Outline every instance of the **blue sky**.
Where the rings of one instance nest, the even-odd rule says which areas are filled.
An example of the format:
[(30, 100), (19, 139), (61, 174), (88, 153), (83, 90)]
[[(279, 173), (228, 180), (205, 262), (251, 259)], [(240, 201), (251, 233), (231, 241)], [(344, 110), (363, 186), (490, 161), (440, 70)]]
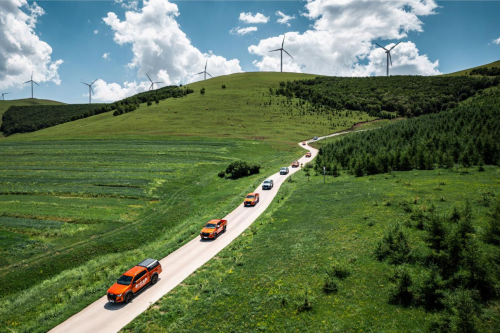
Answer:
[[(329, 11), (328, 7), (319, 7), (321, 16), (312, 17), (312, 8), (306, 9), (305, 1), (175, 1), (177, 16), (171, 15), (188, 39), (176, 48), (189, 47), (188, 53), (177, 55), (175, 49), (166, 56), (152, 57), (147, 45), (125, 30), (121, 31), (118, 24), (103, 21), (111, 11), (123, 23), (127, 10), (122, 4), (111, 1), (38, 1), (38, 6), (44, 10), (44, 15), (38, 15), (33, 29), (40, 41), (50, 45), (52, 51), (42, 64), (31, 64), (39, 74), (57, 60), (63, 60), (56, 70), (39, 79), (41, 87), (35, 87), (35, 97), (73, 103), (85, 103), (87, 89), (79, 80), (89, 81), (100, 79), (95, 99), (112, 99), (144, 90), (145, 73), (172, 84), (198, 79), (191, 74), (203, 70), (205, 60), (209, 59), (208, 72), (217, 75), (240, 71), (278, 70), (279, 59), (267, 54), (268, 47), (278, 48), (283, 33), (289, 33), (284, 46), (295, 58), (286, 60), (285, 70), (331, 75), (382, 75), (385, 70), (384, 55), (370, 47), (375, 41), (383, 45), (402, 40), (404, 46), (393, 57), (395, 74), (418, 74), (447, 73), (495, 61), (500, 59), (500, 45), (491, 42), (500, 37), (500, 2), (490, 1), (473, 2), (457, 1), (438, 2), (431, 14), (416, 15), (420, 23), (386, 33), (368, 26), (359, 31), (356, 26), (344, 28), (340, 16), (342, 9), (337, 8), (328, 15), (320, 11)], [(0, 63), (0, 80), (5, 79), (1, 91), (11, 91), (8, 99), (28, 98), (30, 94), (29, 84), (21, 88), (10, 75), (3, 78)], [(333, 43), (331, 51), (340, 51), (337, 56), (329, 58), (319, 53), (321, 37), (328, 40), (329, 33), (339, 44)], [(260, 13), (269, 18), (267, 23), (247, 23), (239, 19), (240, 13)], [(187, 63), (175, 75), (168, 61), (178, 56), (193, 59), (193, 64)], [(357, 1), (346, 13), (361, 20), (366, 14)], [(231, 34), (230, 29), (256, 26), (258, 30), (245, 35)], [(296, 17), (285, 24), (277, 23), (277, 11)], [(113, 39), (117, 33), (126, 34), (129, 41), (120, 44)], [(167, 26), (161, 25), (143, 28), (165, 30)], [(134, 57), (139, 58), (134, 66), (128, 66)], [(136, 85), (127, 87), (123, 83), (136, 81)], [(404, 29), (408, 30), (403, 38), (390, 38), (400, 36)], [(141, 12), (143, 2), (139, 2), (136, 11)], [(405, 25), (403, 18), (394, 24)], [(26, 13), (30, 13), (26, 7), (19, 7)], [(309, 55), (316, 60), (308, 63)], [(414, 56), (405, 63), (402, 59)], [(354, 49), (351, 53), (345, 50), (350, 47)], [(109, 54), (107, 59), (102, 58), (105, 53)], [(309, 18), (300, 14), (309, 13)], [(159, 42), (162, 48), (169, 47)]]

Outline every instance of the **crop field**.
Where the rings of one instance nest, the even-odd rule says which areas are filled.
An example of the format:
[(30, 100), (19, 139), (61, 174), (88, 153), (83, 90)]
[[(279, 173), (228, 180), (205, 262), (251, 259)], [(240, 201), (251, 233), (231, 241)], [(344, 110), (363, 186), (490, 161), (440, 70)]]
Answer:
[[(144, 135), (155, 136), (176, 135), (185, 136), (254, 139), (286, 142), (291, 143), (318, 135), (324, 135), (350, 128), (356, 123), (376, 119), (362, 111), (339, 111), (334, 115), (318, 113), (312, 110), (310, 104), (297, 98), (290, 99), (272, 94), (269, 88), (278, 88), (280, 82), (314, 78), (314, 75), (286, 73), (243, 73), (219, 77), (186, 85), (195, 92), (181, 98), (171, 98), (149, 106), (144, 102), (137, 110), (115, 117), (110, 112), (60, 125), (25, 135), (21, 139), (48, 139), (52, 137), (65, 138), (77, 138)], [(205, 95), (200, 94), (201, 88), (205, 88)], [(223, 90), (222, 85), (227, 86)]]
[[(411, 213), (435, 209), (436, 214), (450, 215), (456, 206), (461, 212), (467, 199), (471, 202), (473, 223), (479, 239), (483, 235), (492, 207), (491, 203), (500, 197), (500, 168), (488, 166), (483, 173), (469, 168), (468, 173), (448, 170), (401, 172), (359, 178), (343, 175), (337, 178), (328, 177), (324, 185), (323, 177), (311, 175), (309, 182), (304, 172), (293, 176), (293, 182), (286, 182), (268, 211), (260, 218), (238, 239), (216, 257), (126, 327), (123, 332), (153, 332), (164, 331), (187, 332), (218, 331), (335, 332), (425, 332), (438, 314), (418, 306), (405, 307), (389, 303), (389, 295), (394, 286), (392, 279), (396, 266), (376, 260), (374, 253), (378, 242), (394, 225), (401, 224), (412, 252), (417, 257), (425, 254), (424, 231), (417, 229)], [(493, 332), (500, 326), (499, 301), (491, 301), (481, 313), (477, 323), (479, 331)], [(325, 292), (325, 281), (335, 267), (335, 287)], [(481, 249), (494, 256), (499, 250), (482, 242)], [(421, 281), (425, 275), (416, 268), (412, 273), (416, 281)]]
[[(164, 257), (193, 237), (206, 220), (226, 214), (234, 208), (245, 194), (283, 163), (288, 162), (299, 154), (299, 147), (282, 144), (270, 144), (259, 141), (190, 138), (150, 139), (20, 141), (5, 139), (0, 142), (0, 271), (2, 290), (0, 310), (0, 324), (17, 331), (35, 331), (44, 332), (104, 294), (111, 282), (129, 266), (147, 257)], [(238, 158), (262, 165), (261, 174), (238, 180), (220, 179), (216, 174)]]

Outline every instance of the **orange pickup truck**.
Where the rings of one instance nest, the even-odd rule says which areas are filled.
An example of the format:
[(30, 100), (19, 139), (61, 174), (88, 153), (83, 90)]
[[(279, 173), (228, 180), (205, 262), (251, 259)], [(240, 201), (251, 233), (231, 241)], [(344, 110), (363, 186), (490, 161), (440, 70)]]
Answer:
[(157, 283), (159, 274), (162, 272), (162, 267), (158, 260), (152, 259), (146, 259), (123, 274), (112, 287), (109, 288), (107, 292), (107, 298), (109, 302), (116, 303), (124, 302), (126, 303), (130, 303), (136, 294), (142, 289), (149, 284), (153, 285)]
[(310, 158), (312, 154), (310, 153), (312, 152), (307, 152), (305, 155), (306, 158)]
[(245, 197), (244, 202), (244, 206), (255, 206), (259, 201), (259, 193), (250, 193)]
[(227, 220), (217, 219), (216, 220), (212, 220), (207, 223), (201, 231), (200, 235), (201, 239), (213, 239), (215, 240), (219, 235), (220, 234), (226, 232), (227, 226)]

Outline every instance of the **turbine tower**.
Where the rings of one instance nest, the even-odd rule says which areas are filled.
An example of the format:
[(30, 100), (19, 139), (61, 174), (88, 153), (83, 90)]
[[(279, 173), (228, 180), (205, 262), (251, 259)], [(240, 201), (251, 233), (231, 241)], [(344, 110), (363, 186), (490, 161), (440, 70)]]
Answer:
[(33, 82), (33, 71), (31, 77), (31, 79), (30, 80), (25, 82), (24, 84), (32, 82), (31, 83), (31, 98), (33, 98), (33, 83), (34, 83), (39, 86), (38, 83), (37, 84), (34, 80)]
[(86, 84), (88, 83), (83, 82), (83, 80), (81, 80), (81, 83), (88, 86), (89, 88), (89, 104), (91, 104), (91, 94), (94, 94), (92, 86), (97, 80), (98, 79), (94, 80), (91, 84)]
[(6, 93), (2, 93), (2, 100), (5, 100), (4, 96), (7, 94), (10, 94), (12, 92), (8, 92)]
[(270, 52), (281, 51), (281, 65), (280, 67), (282, 73), (283, 71), (283, 52), (284, 52), (290, 56), (293, 60), (293, 57), (284, 49), (285, 33), (284, 36), (282, 44), (282, 47), (278, 49), (269, 51)]
[(151, 85), (149, 89), (150, 90), (154, 90), (154, 84), (157, 83), (155, 84), (164, 83), (162, 82), (153, 82), (147, 73), (146, 74), (151, 83)]
[(208, 74), (211, 78), (212, 76), (206, 71), (207, 67), (208, 61), (207, 59), (204, 71), (201, 72), (194, 75), (204, 74), (204, 80), (206, 80), (206, 75)]
[(387, 54), (387, 76), (389, 76), (389, 61), (392, 67), (392, 58), (390, 53), (395, 47), (401, 43), (401, 42), (396, 43), (393, 47), (388, 50), (380, 45), (376, 43), (375, 44), (379, 46), (379, 47), (384, 49), (386, 54)]

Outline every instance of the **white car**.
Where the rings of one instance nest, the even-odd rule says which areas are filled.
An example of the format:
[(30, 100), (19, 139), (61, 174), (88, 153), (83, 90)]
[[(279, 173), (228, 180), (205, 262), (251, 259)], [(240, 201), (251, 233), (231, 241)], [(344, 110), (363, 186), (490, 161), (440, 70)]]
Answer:
[(273, 180), (269, 179), (267, 180), (265, 180), (262, 184), (262, 190), (268, 190), (272, 189), (274, 185)]

